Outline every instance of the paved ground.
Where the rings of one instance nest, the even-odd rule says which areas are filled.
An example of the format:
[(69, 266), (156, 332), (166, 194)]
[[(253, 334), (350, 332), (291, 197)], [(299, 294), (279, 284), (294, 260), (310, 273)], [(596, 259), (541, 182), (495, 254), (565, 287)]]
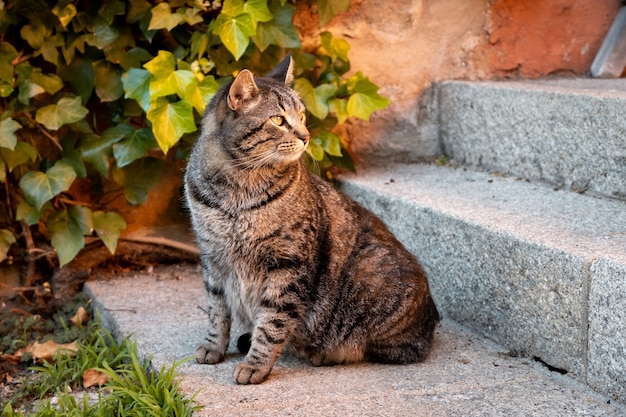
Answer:
[[(370, 364), (316, 368), (291, 357), (281, 359), (266, 382), (257, 386), (236, 386), (231, 376), (234, 365), (243, 359), (233, 348), (225, 363), (211, 366), (187, 362), (178, 368), (182, 388), (189, 393), (199, 392), (196, 401), (205, 407), (199, 416), (395, 416), (625, 416), (626, 412), (607, 404), (607, 400), (594, 395), (561, 375), (551, 373), (532, 360), (511, 357), (502, 349), (465, 331), (455, 324), (445, 320), (436, 332), (433, 353), (424, 363), (406, 366), (394, 366)], [(203, 340), (206, 324), (203, 308), (205, 302), (204, 291), (198, 268), (194, 266), (172, 266), (108, 281), (93, 281), (88, 283), (85, 290), (93, 297), (95, 307), (100, 309), (105, 324), (119, 336), (134, 335), (141, 355), (153, 355), (153, 364), (156, 369), (191, 356), (196, 346)]]

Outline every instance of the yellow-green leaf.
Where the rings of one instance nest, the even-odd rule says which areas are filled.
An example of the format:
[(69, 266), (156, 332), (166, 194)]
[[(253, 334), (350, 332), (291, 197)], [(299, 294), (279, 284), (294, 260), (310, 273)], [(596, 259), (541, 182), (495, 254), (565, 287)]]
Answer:
[(75, 210), (63, 209), (50, 215), (47, 222), (47, 227), (51, 237), (51, 243), (57, 254), (60, 266), (63, 266), (70, 262), (80, 251), (84, 246), (84, 237), (82, 231), (81, 226), (75, 216)]
[(212, 32), (219, 36), (222, 42), (229, 52), (234, 56), (236, 60), (239, 60), (246, 50), (250, 42), (250, 37), (256, 34), (255, 25), (253, 19), (247, 12), (233, 17), (223, 13), (218, 16), (215, 22), (215, 27)]
[(268, 8), (266, 0), (225, 0), (223, 4), (222, 13), (227, 15), (233, 17), (246, 13), (253, 19), (254, 27), (256, 27), (257, 22), (270, 22), (274, 17)]
[(172, 103), (164, 98), (160, 98), (151, 103), (150, 109), (147, 113), (147, 118), (152, 124), (152, 129), (158, 144), (165, 154), (181, 138), (183, 134), (193, 132), (197, 130), (193, 115), (193, 109), (190, 103), (183, 101)]
[(12, 232), (6, 229), (0, 229), (0, 263), (7, 259), (7, 255), (10, 248), (12, 244), (16, 242), (16, 238)]
[(318, 0), (319, 20), (319, 26), (321, 27), (328, 23), (336, 14), (348, 11), (350, 6), (350, 0)]
[(57, 130), (63, 125), (77, 122), (84, 118), (88, 114), (88, 110), (81, 105), (81, 97), (73, 97), (75, 98), (65, 97), (60, 99), (57, 103), (45, 106), (38, 109), (36, 115), (36, 120), (51, 130)]
[(34, 68), (29, 80), (34, 83), (40, 86), (47, 92), (52, 95), (56, 94), (59, 91), (63, 88), (64, 84), (62, 79), (58, 75), (54, 74), (43, 74), (40, 68)]
[(58, 161), (55, 165), (50, 168), (44, 173), (40, 171), (30, 171), (25, 174), (20, 181), (19, 185), (22, 190), (27, 201), (38, 210), (41, 210), (44, 204), (60, 193), (69, 189), (76, 177), (76, 173), (69, 165), (62, 161)]
[(15, 133), (17, 131), (22, 127), (20, 124), (11, 118), (7, 118), (0, 122), (0, 147), (7, 148), (13, 151), (17, 143), (17, 137)]
[(359, 73), (352, 77), (360, 77), (351, 89), (352, 94), (348, 100), (347, 107), (348, 114), (362, 119), (369, 122), (370, 115), (375, 111), (383, 109), (388, 106), (389, 100), (378, 94), (378, 87), (370, 81), (367, 77), (364, 77)]
[(115, 254), (117, 244), (121, 231), (126, 228), (126, 222), (119, 214), (112, 212), (106, 213), (102, 211), (97, 211), (93, 213), (93, 224), (96, 232), (111, 254)]
[(308, 111), (316, 117), (323, 120), (328, 115), (329, 109), (328, 101), (336, 93), (336, 87), (330, 84), (322, 84), (314, 88), (308, 80), (304, 78), (297, 78), (294, 83), (294, 88), (300, 95)]
[(77, 14), (77, 10), (74, 4), (69, 3), (62, 7), (61, 8), (61, 4), (57, 4), (52, 10), (52, 13), (58, 17), (63, 27), (67, 27), (67, 26), (76, 15)]
[(29, 143), (22, 141), (18, 141), (13, 150), (11, 150), (8, 148), (4, 148), (0, 147), (0, 154), (10, 172), (16, 167), (29, 161), (34, 162), (37, 157), (37, 152)]
[(168, 31), (170, 31), (184, 21), (184, 16), (178, 13), (172, 13), (170, 5), (166, 2), (162, 2), (155, 6), (151, 9), (152, 17), (149, 24), (148, 29), (153, 30), (165, 29)]
[(39, 210), (36, 209), (26, 201), (21, 201), (18, 205), (16, 212), (16, 220), (21, 220), (25, 221), (27, 225), (32, 226), (38, 223), (41, 218), (46, 211), (53, 208), (50, 202), (45, 203), (43, 207)]

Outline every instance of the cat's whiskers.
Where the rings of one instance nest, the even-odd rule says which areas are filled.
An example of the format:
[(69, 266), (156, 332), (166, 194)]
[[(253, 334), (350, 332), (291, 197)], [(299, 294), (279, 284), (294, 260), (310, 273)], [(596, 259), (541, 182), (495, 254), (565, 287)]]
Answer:
[(232, 160), (234, 161), (233, 168), (243, 168), (258, 169), (262, 167), (272, 160), (281, 155), (277, 149), (271, 149), (266, 151), (259, 154), (253, 155), (249, 155), (239, 158)]

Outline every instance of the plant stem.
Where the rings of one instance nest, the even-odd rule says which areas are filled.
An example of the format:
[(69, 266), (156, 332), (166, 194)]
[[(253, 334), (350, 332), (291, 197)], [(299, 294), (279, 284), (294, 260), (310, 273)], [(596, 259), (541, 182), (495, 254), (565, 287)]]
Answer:
[(34, 119), (32, 117), (29, 112), (23, 112), (23, 114), (28, 120), (30, 122), (38, 128), (44, 136), (45, 136), (61, 151), (63, 151), (63, 149), (59, 142), (57, 138), (52, 135), (45, 129)]

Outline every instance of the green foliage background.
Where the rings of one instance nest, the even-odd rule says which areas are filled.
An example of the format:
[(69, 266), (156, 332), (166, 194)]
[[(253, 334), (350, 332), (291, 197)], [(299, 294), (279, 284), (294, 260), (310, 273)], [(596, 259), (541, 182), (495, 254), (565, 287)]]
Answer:
[[(133, 0), (75, 1), (0, 0), (0, 182), (3, 186), (7, 219), (0, 219), (0, 262), (5, 260), (10, 249), (27, 228), (33, 227), (51, 242), (61, 266), (72, 260), (85, 245), (85, 236), (97, 235), (113, 254), (126, 223), (120, 215), (106, 209), (112, 190), (132, 204), (143, 204), (149, 191), (158, 181), (166, 159), (184, 159), (197, 134), (197, 127), (206, 106), (217, 90), (244, 67), (263, 75), (290, 52), (296, 63), (294, 88), (299, 92), (307, 108), (312, 139), (307, 152), (309, 160), (322, 170), (334, 165), (354, 170), (343, 140), (332, 129), (352, 116), (368, 121), (371, 113), (387, 106), (388, 100), (378, 94), (378, 87), (359, 71), (350, 77), (349, 43), (322, 31), (316, 50), (304, 51), (292, 19), (296, 6), (285, 0), (227, 0), (221, 1), (177, 0), (161, 1)], [(321, 0), (309, 2), (317, 5), (320, 26), (350, 7), (350, 0)], [(73, 190), (81, 184), (89, 190), (87, 201), (78, 201)]]

